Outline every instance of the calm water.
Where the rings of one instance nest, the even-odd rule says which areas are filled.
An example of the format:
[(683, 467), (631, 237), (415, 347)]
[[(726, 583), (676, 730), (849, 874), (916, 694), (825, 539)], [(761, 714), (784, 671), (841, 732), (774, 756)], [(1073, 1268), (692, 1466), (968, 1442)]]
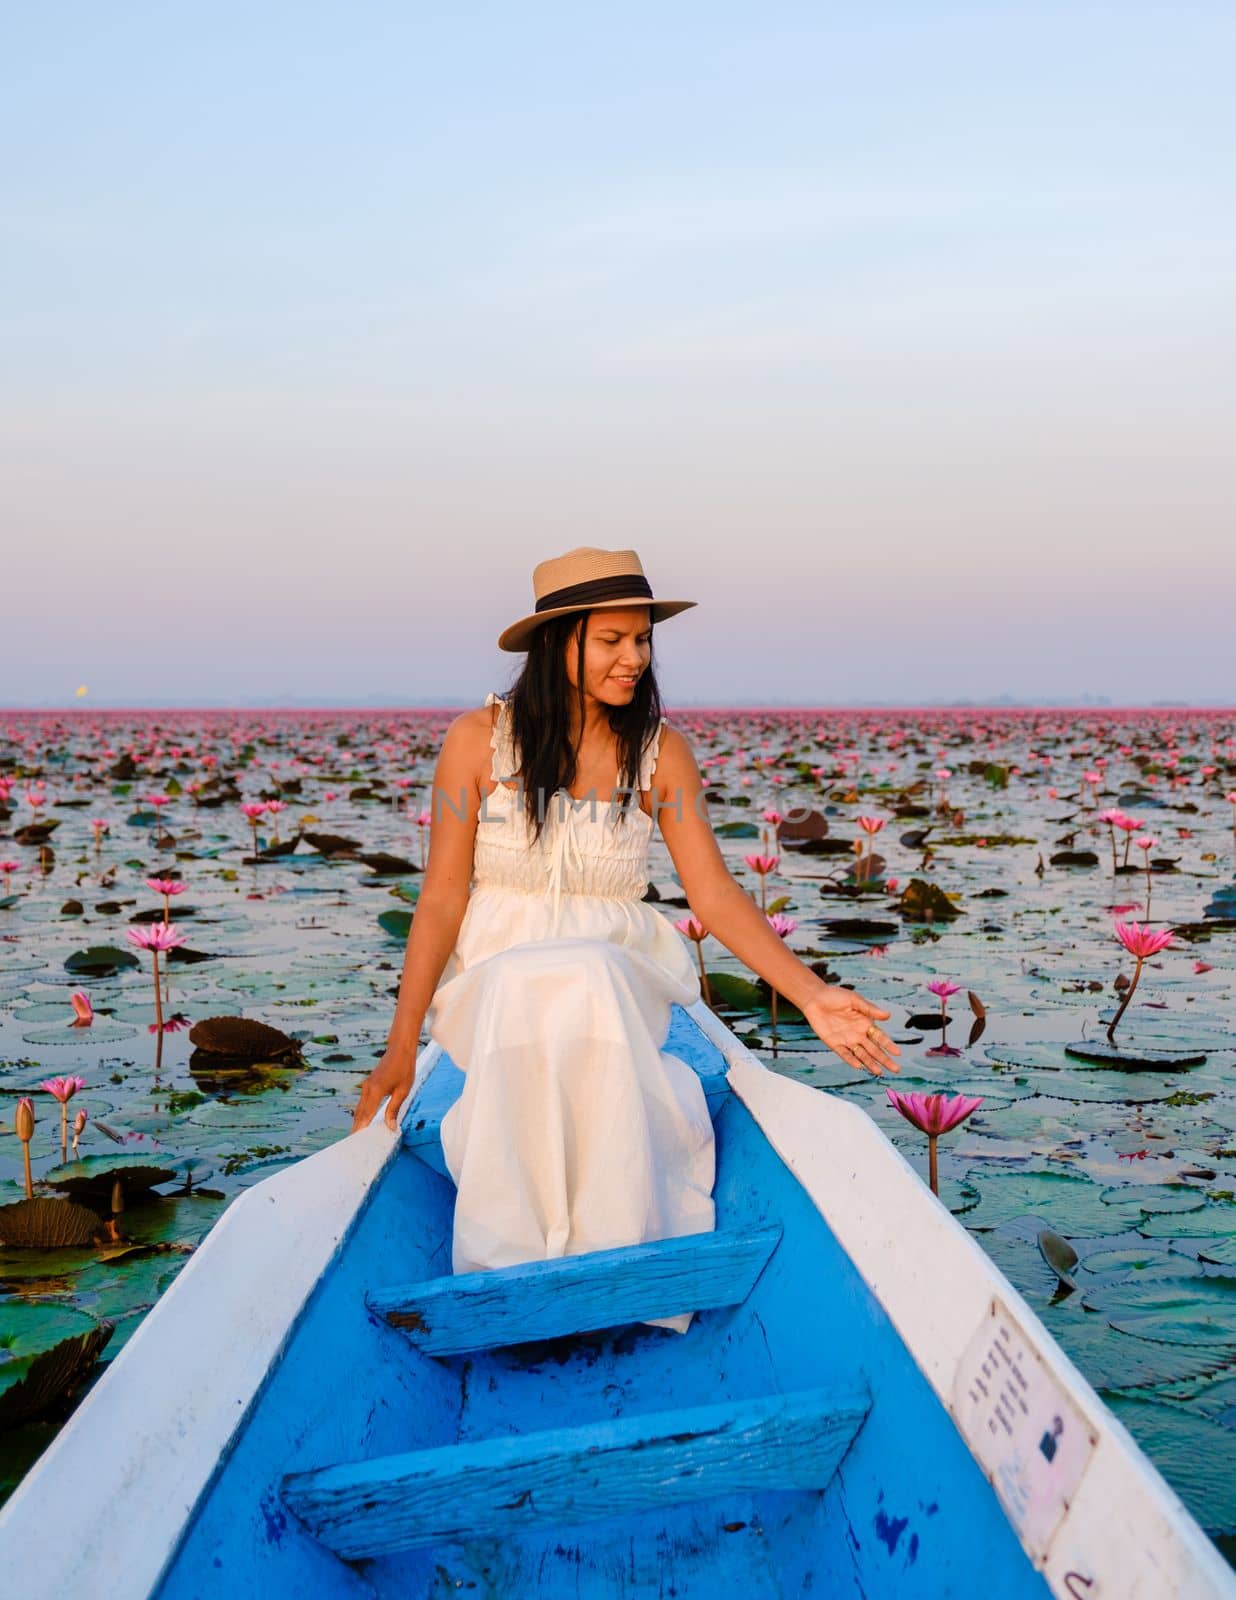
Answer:
[[(780, 1003), (778, 1032), (744, 968), (711, 938), (703, 946), (708, 972), (730, 976), (728, 1020), (768, 1065), (827, 1092), (856, 1097), (926, 1179), (926, 1141), (886, 1103), (885, 1085), (983, 1095), (980, 1110), (940, 1144), (940, 1195), (1033, 1307), (1230, 1558), (1236, 1533), (1236, 929), (1231, 792), (1236, 791), (1236, 714), (1204, 712), (730, 711), (675, 714), (711, 784), (711, 816), (735, 875), (760, 899), (760, 880), (742, 858), (767, 846), (780, 857), (766, 899), (797, 921), (789, 946), (889, 1009), (903, 1069), (895, 1080), (856, 1075)], [(14, 779), (0, 822), (0, 858), (17, 861), (0, 909), (0, 1087), (10, 1134), (18, 1095), (32, 1094), (38, 1119), (31, 1148), (35, 1184), (60, 1161), (60, 1106), (37, 1082), (74, 1073), (87, 1082), (68, 1104), (89, 1114), (79, 1154), (155, 1158), (178, 1175), (115, 1217), (115, 1243), (49, 1251), (0, 1248), (0, 1314), (9, 1348), (27, 1355), (56, 1342), (79, 1314), (116, 1323), (91, 1380), (45, 1416), (0, 1431), (0, 1492), (7, 1496), (237, 1192), (348, 1133), (358, 1083), (384, 1048), (405, 940), (394, 914), (412, 909), (426, 837), (417, 823), (448, 712), (166, 713), (51, 717), (8, 712), (0, 723), (0, 781)], [(1076, 1060), (1064, 1046), (1101, 1043), (1134, 962), (1113, 937), (1114, 905), (1123, 921), (1145, 918), (1147, 872), (1113, 872), (1110, 827), (1095, 814), (1118, 807), (1158, 843), (1127, 851), (1131, 864), (1150, 858), (1150, 923), (1181, 928), (1173, 946), (1148, 961), (1115, 1036), (1120, 1046), (1169, 1057), (1140, 1071)], [(307, 1067), (275, 1066), (236, 1082), (193, 1062), (185, 1024), (224, 1014), (262, 1020), (301, 1041)], [(128, 945), (125, 929), (163, 909), (145, 878), (174, 875), (187, 885), (170, 910), (200, 962), (175, 955), (166, 976), (161, 1070), (157, 1072), (151, 958)], [(854, 854), (778, 847), (767, 807), (818, 810), (832, 840), (863, 838), (856, 817), (880, 817), (874, 887), (853, 890)], [(294, 854), (249, 864), (254, 832), (239, 803), (283, 797), (279, 839), (307, 830), (354, 840), (358, 854), (331, 858), (301, 840)], [(908, 921), (900, 896), (913, 877), (937, 886), (961, 914), (950, 923)], [(137, 954), (139, 964), (103, 976), (65, 969), (73, 955), (101, 945)], [(660, 835), (652, 843), (652, 883), (672, 919), (687, 911)], [(1069, 1239), (1081, 1259), (1065, 1291), (1038, 1249), (1043, 1228)], [(940, 1008), (929, 981), (957, 982), (945, 1039), (958, 1055), (927, 1055), (942, 1037), (920, 1019)], [(0, 1204), (24, 1196), (20, 1141), (0, 1142)], [(31, 820), (54, 820), (47, 853), (13, 838)], [(94, 1025), (74, 1029), (70, 993), (89, 993)], [(382, 851), (410, 865), (380, 872), (358, 858)], [(45, 1308), (39, 1328), (13, 1331), (27, 1306)], [(1068, 850), (1096, 852), (1097, 864), (1051, 863)], [(274, 840), (273, 818), (261, 816), (259, 843)], [(97, 848), (91, 818), (111, 824)], [(968, 991), (987, 1012), (979, 1031)]]

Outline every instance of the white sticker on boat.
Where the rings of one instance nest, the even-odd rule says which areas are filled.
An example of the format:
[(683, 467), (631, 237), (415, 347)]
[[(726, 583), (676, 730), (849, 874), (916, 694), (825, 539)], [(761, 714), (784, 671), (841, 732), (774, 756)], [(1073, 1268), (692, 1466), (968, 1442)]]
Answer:
[(1036, 1347), (1001, 1300), (995, 1296), (954, 1372), (953, 1415), (966, 1441), (995, 1488), (1028, 1553), (1040, 1561), (1067, 1512), (1072, 1497), (1095, 1448), (1098, 1437), (1059, 1378), (1048, 1367)]

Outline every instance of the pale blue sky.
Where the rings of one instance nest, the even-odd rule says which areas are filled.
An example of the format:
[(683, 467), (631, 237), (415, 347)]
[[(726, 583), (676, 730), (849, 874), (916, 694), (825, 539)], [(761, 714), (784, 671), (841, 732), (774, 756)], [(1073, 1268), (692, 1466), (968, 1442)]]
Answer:
[(493, 638), (531, 605), (532, 564), (577, 544), (636, 547), (658, 592), (701, 602), (657, 634), (669, 703), (1108, 696), (1118, 703), (1236, 699), (1233, 402), (1236, 396), (1236, 126), (1230, 88), (1236, 21), (1231, 5), (645, 4), (50, 4), (9, 9), (0, 72), (0, 456), (5, 522), (3, 704), (69, 704), (79, 682), (93, 705), (480, 698), (516, 665)]

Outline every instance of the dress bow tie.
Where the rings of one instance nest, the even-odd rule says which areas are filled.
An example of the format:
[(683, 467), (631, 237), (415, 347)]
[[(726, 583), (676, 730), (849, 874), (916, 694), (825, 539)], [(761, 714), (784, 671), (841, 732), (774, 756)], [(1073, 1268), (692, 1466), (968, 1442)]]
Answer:
[(553, 901), (552, 932), (557, 933), (560, 922), (563, 881), (568, 853), (575, 868), (583, 869), (584, 857), (575, 829), (578, 805), (585, 802), (575, 802), (565, 789), (560, 789), (552, 799), (556, 810), (548, 870), (548, 877)]

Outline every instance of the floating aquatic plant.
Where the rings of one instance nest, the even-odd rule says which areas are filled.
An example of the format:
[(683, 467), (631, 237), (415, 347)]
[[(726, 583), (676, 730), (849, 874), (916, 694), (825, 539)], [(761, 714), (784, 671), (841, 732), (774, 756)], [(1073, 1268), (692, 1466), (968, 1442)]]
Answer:
[(164, 915), (163, 920), (166, 925), (170, 920), (170, 897), (183, 893), (187, 887), (186, 882), (173, 878), (162, 878), (152, 877), (144, 880), (147, 887), (164, 896)]
[(707, 937), (707, 929), (693, 914), (675, 921), (674, 927), (695, 943), (700, 973), (701, 990), (704, 1001), (711, 1008), (712, 1000), (707, 973), (706, 974), (702, 949), (703, 938)]
[(240, 808), (242, 813), (249, 819), (253, 832), (253, 852), (256, 856), (259, 849), (257, 829), (258, 818), (266, 811), (266, 802), (244, 802)]
[(860, 815), (856, 820), (866, 837), (866, 854), (863, 853), (864, 843), (861, 837), (855, 842), (859, 852), (859, 859), (856, 875), (863, 882), (870, 876), (870, 868), (873, 857), (874, 837), (885, 825), (885, 819), (869, 815)]
[(932, 1192), (938, 1196), (937, 1142), (940, 1136), (959, 1125), (983, 1102), (983, 1098), (964, 1095), (947, 1096), (939, 1093), (926, 1093), (896, 1090), (890, 1087), (885, 1090), (889, 1102), (910, 1122), (928, 1136), (929, 1158), (929, 1181)]
[(1143, 963), (1148, 958), (1171, 946), (1175, 929), (1169, 928), (1154, 930), (1148, 924), (1124, 923), (1117, 920), (1114, 925), (1116, 935), (1124, 946), (1137, 960), (1133, 977), (1111, 1022), (1106, 1030), (1109, 1041), (1113, 1040), (1115, 1029), (1129, 1004), (1138, 984)]
[(33, 1197), (33, 1186), (30, 1155), (30, 1143), (32, 1139), (36, 1121), (33, 1102), (30, 1096), (23, 1096), (18, 1100), (15, 1112), (15, 1131), (22, 1144), (25, 1194), (28, 1199)]
[(61, 1104), (61, 1162), (67, 1159), (67, 1103), (77, 1091), (86, 1087), (86, 1080), (78, 1076), (68, 1076), (48, 1079), (39, 1083), (38, 1087), (52, 1094)]
[(932, 1056), (960, 1056), (963, 1052), (947, 1043), (946, 1034), (950, 1016), (947, 1010), (947, 999), (952, 995), (961, 991), (961, 986), (944, 979), (935, 979), (927, 985), (929, 991), (938, 996), (941, 1004), (941, 1039), (939, 1044), (930, 1048), (925, 1054)]
[(159, 978), (158, 956), (160, 952), (167, 952), (188, 942), (174, 923), (159, 923), (126, 929), (126, 939), (137, 947), (149, 950), (152, 954), (156, 1020), (159, 1031), (156, 1058), (156, 1071), (161, 1064), (161, 1055), (164, 1024)]
[(744, 858), (745, 863), (759, 874), (761, 890), (761, 909), (767, 916), (766, 887), (767, 876), (775, 871), (779, 863), (780, 857), (776, 855), (746, 854)]

